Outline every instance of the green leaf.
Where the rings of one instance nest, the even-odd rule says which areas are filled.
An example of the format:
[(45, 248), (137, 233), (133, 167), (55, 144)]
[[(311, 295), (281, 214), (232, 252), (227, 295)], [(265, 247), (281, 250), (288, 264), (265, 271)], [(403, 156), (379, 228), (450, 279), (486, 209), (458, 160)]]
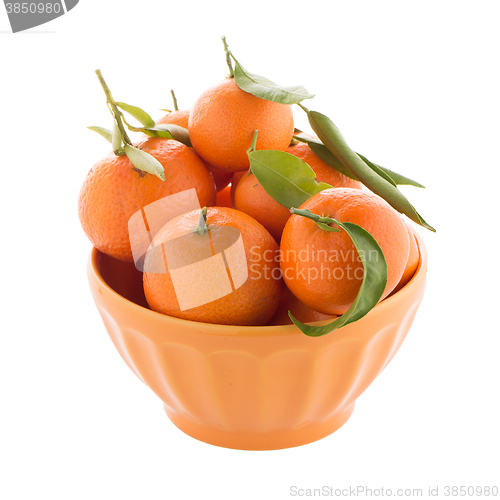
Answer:
[(316, 221), (316, 224), (322, 229), (326, 231), (333, 232), (339, 232), (340, 230), (340, 229), (333, 227), (324, 222), (320, 222)]
[(140, 170), (156, 176), (165, 181), (164, 169), (162, 165), (158, 160), (148, 153), (132, 146), (125, 144), (124, 149), (127, 156), (131, 162), (136, 168)]
[(409, 185), (421, 188), (426, 187), (414, 180), (413, 180), (395, 172), (388, 169), (380, 166), (371, 162), (365, 157), (358, 153), (356, 154), (371, 168), (377, 172), (380, 171), (384, 172), (393, 182), (396, 185)]
[[(300, 141), (308, 144), (311, 150), (323, 161), (328, 165), (344, 175), (354, 180), (359, 180), (348, 170), (342, 164), (328, 149), (322, 142), (317, 139), (303, 135), (294, 135), (295, 138)], [(394, 185), (409, 185), (417, 187), (424, 188), (424, 186), (416, 181), (369, 161), (366, 157), (358, 153), (357, 154), (369, 167)]]
[(121, 132), (120, 131), (115, 121), (113, 128), (112, 137), (112, 148), (115, 154), (122, 153), (123, 149), (121, 148), (122, 140)]
[(325, 189), (333, 187), (323, 182), (317, 182), (315, 173), (304, 161), (288, 153), (282, 151), (268, 150), (257, 150), (249, 153), (250, 167), (252, 172), (267, 193), (279, 203), (287, 208), (298, 207), (313, 195)]
[(128, 113), (137, 120), (145, 127), (150, 127), (155, 125), (155, 122), (149, 114), (145, 111), (138, 107), (129, 105), (125, 103), (121, 102), (116, 102), (116, 105)]
[(394, 209), (406, 215), (415, 222), (432, 231), (436, 230), (425, 221), (396, 186), (389, 182), (366, 164), (348, 145), (338, 129), (328, 117), (316, 111), (307, 111), (309, 122), (311, 126), (321, 141), (338, 160), (369, 189), (386, 200)]
[(312, 337), (317, 337), (325, 335), (341, 327), (359, 320), (375, 307), (383, 295), (387, 282), (387, 264), (383, 253), (377, 242), (370, 233), (358, 225), (348, 222), (342, 223), (334, 219), (335, 223), (348, 233), (356, 249), (364, 269), (364, 276), (358, 293), (353, 303), (344, 314), (330, 323), (322, 326), (314, 326), (305, 324), (299, 321), (289, 312), (289, 316), (293, 323), (305, 334)]
[(337, 171), (350, 178), (354, 180), (358, 180), (351, 172), (351, 171), (345, 168), (342, 164), (328, 149), (325, 145), (318, 140), (313, 138), (301, 136), (302, 137), (294, 136), (299, 140), (307, 143), (310, 149), (324, 162), (331, 167)]
[(234, 76), (236, 84), (243, 90), (257, 97), (267, 100), (287, 105), (296, 104), (304, 100), (315, 96), (309, 93), (303, 86), (294, 86), (282, 87), (264, 77), (253, 74), (243, 68), (231, 53), (231, 55), (235, 63)]
[(397, 187), (396, 183), (390, 175), (383, 169), (377, 165), (371, 162), (364, 157), (361, 157), (358, 153), (354, 153), (363, 160), (365, 164), (381, 177), (387, 182), (391, 184), (395, 187)]
[(188, 130), (180, 126), (173, 124), (157, 124), (151, 127), (146, 127), (143, 129), (144, 133), (153, 137), (161, 137), (169, 139), (173, 139), (178, 141), (184, 144), (189, 147), (193, 147), (192, 146), (189, 136)]
[(108, 129), (101, 127), (95, 126), (91, 126), (87, 128), (99, 134), (111, 143), (112, 143), (112, 132)]

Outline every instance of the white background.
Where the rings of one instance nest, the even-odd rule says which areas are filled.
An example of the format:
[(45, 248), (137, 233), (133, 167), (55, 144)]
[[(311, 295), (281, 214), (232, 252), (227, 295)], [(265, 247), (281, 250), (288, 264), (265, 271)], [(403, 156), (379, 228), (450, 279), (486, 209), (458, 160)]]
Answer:
[[(11, 34), (5, 10), (0, 6), (0, 78), (2, 325), (0, 356), (0, 497), (7, 499), (204, 499), (290, 499), (291, 487), (306, 488), (365, 486), (376, 488), (442, 488), (447, 485), (500, 486), (499, 433), (498, 214), (500, 117), (498, 55), (500, 46), (498, 2), (302, 1), (204, 2), (82, 0), (68, 15), (25, 33)], [(85, 267), (90, 245), (79, 225), (76, 207), (77, 193), (89, 168), (110, 149), (108, 143), (85, 127), (92, 125), (111, 126), (110, 118), (94, 70), (100, 67), (116, 98), (146, 108), (155, 118), (163, 115), (158, 109), (172, 107), (169, 91), (174, 87), (181, 108), (190, 107), (199, 93), (227, 75), (220, 35), (225, 35), (233, 52), (247, 69), (283, 84), (302, 84), (317, 96), (305, 105), (331, 116), (353, 148), (384, 166), (421, 181), (427, 189), (405, 188), (405, 193), (437, 233), (421, 230), (430, 253), (427, 291), (411, 332), (390, 367), (363, 393), (349, 422), (337, 432), (321, 441), (293, 449), (267, 452), (234, 451), (201, 443), (183, 434), (169, 422), (157, 397), (131, 373), (112, 346), (88, 290)], [(297, 108), (297, 124), (304, 126), (303, 112)]]

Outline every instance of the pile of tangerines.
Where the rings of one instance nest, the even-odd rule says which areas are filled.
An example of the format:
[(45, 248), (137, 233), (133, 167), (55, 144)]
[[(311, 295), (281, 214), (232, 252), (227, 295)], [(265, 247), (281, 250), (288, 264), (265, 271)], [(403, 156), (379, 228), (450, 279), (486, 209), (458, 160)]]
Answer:
[[(196, 241), (209, 237), (211, 256), (223, 251), (227, 243), (218, 228), (231, 227), (237, 229), (244, 251), (245, 279), (233, 284), (227, 259), (223, 259), (229, 273), (219, 279), (231, 280), (232, 292), (188, 309), (180, 307), (174, 281), (164, 252), (150, 252), (156, 258), (165, 259), (165, 272), (153, 272), (146, 253), (143, 281), (145, 295), (151, 310), (188, 320), (229, 325), (277, 325), (294, 323), (309, 335), (322, 335), (361, 317), (380, 301), (406, 284), (415, 272), (419, 261), (419, 251), (413, 230), (403, 218), (398, 204), (373, 192), (369, 177), (374, 171), (387, 183), (398, 175), (387, 174), (389, 180), (371, 164), (366, 179), (345, 156), (345, 147), (323, 128), (312, 127), (315, 133), (306, 134), (294, 128), (292, 105), (303, 99), (312, 97), (302, 88), (279, 88), (270, 81), (247, 72), (233, 56), (224, 40), (230, 74), (219, 83), (203, 92), (189, 110), (178, 110), (174, 95), (175, 109), (156, 122), (141, 109), (115, 101), (101, 74), (97, 72), (113, 117), (113, 130), (92, 128), (112, 142), (112, 152), (90, 169), (79, 194), (78, 207), (81, 224), (90, 241), (98, 250), (123, 261), (134, 262), (130, 241), (129, 220), (134, 214), (160, 199), (195, 188), (201, 210), (193, 210), (169, 220), (152, 238), (151, 245), (159, 248), (164, 241), (178, 241), (177, 254), (187, 262), (200, 263), (206, 257)], [(185, 273), (188, 287), (199, 296), (210, 295), (207, 282), (217, 288), (218, 274), (196, 281), (191, 273)], [(328, 327), (307, 327), (305, 323), (329, 319)], [(129, 131), (142, 133), (139, 141), (131, 142)], [(141, 123), (133, 127), (126, 121), (129, 114)], [(210, 269), (201, 267), (199, 273), (210, 273)], [(321, 155), (320, 147), (331, 156)]]

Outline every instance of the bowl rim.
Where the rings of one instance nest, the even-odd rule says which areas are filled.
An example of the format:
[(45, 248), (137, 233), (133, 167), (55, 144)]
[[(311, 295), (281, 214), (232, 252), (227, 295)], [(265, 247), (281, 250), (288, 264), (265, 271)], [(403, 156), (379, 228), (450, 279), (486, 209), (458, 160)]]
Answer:
[[(122, 296), (109, 286), (100, 273), (97, 264), (97, 258), (100, 253), (98, 249), (93, 247), (89, 255), (87, 265), (87, 272), (91, 287), (95, 287), (92, 281), (97, 280), (99, 287), (99, 291), (102, 295), (101, 286), (113, 301), (140, 314), (149, 316), (151, 320), (164, 322), (172, 327), (185, 325), (204, 330), (199, 333), (212, 335), (227, 336), (276, 336), (296, 334), (305, 335), (294, 325), (264, 325), (260, 326), (250, 325), (232, 325), (216, 324), (193, 321), (166, 315), (142, 306)], [(342, 328), (343, 330), (359, 323), (365, 318), (384, 313), (387, 308), (395, 306), (413, 294), (420, 286), (426, 275), (428, 256), (427, 249), (421, 235), (411, 226), (416, 239), (420, 257), (416, 271), (407, 284), (395, 293), (391, 294), (374, 307), (368, 314), (359, 320)], [(316, 326), (327, 324), (330, 320), (307, 323)]]

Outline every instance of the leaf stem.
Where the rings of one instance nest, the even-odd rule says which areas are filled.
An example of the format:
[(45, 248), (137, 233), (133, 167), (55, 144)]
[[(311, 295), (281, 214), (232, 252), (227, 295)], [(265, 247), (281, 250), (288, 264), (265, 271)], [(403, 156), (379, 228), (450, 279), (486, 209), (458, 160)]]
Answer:
[(136, 127), (128, 123), (124, 115), (120, 113), (121, 117), (121, 120), (124, 122), (127, 127), (127, 128), (133, 132), (142, 132), (146, 133), (146, 131), (147, 127)]
[(178, 105), (176, 97), (173, 89), (172, 88), (171, 93), (172, 97), (174, 106), (174, 110), (177, 111), (178, 111)]
[(300, 103), (297, 103), (297, 105), (307, 113), (309, 113), (309, 110), (304, 106)]
[(206, 227), (207, 213), (207, 208), (206, 206), (201, 210), (198, 224), (193, 230), (193, 232), (196, 232), (201, 235), (205, 234), (208, 230), (207, 225)]
[(309, 141), (303, 137), (300, 136), (296, 134), (293, 135), (293, 140), (299, 142), (307, 143), (311, 141)]
[(256, 150), (256, 145), (258, 133), (258, 130), (255, 130), (252, 141), (251, 146), (248, 148), (247, 153), (248, 154)]
[(329, 225), (331, 223), (340, 224), (336, 219), (324, 216), (320, 216), (311, 212), (310, 210), (306, 209), (300, 209), (292, 207), (289, 210), (291, 214), (299, 215), (310, 219), (317, 223), (321, 223)]
[(122, 137), (123, 142), (127, 144), (132, 145), (132, 143), (126, 132), (122, 122), (122, 114), (119, 110), (111, 94), (110, 90), (103, 77), (101, 72), (98, 68), (95, 72), (98, 78), (106, 96), (107, 103), (114, 118), (117, 126), (119, 130)]
[(231, 58), (231, 54), (228, 47), (225, 36), (221, 36), (224, 45), (224, 49), (226, 54), (226, 62), (228, 66), (229, 70), (229, 78), (234, 78), (234, 71), (232, 65)]

